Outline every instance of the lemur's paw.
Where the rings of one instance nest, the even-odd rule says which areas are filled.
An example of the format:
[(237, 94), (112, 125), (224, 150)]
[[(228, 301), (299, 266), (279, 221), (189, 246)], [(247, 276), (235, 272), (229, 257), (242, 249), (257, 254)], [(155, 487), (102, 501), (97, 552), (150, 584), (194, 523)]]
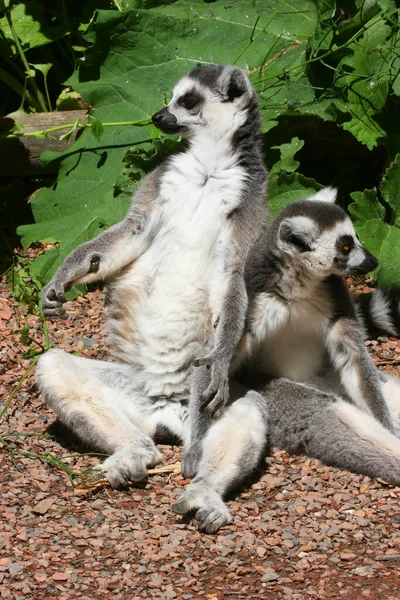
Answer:
[(201, 459), (202, 451), (202, 443), (198, 442), (191, 445), (183, 454), (181, 468), (183, 477), (192, 479), (197, 475), (199, 464)]
[(112, 488), (119, 489), (127, 486), (130, 481), (137, 482), (142, 481), (147, 478), (147, 471), (149, 467), (153, 467), (158, 464), (163, 460), (162, 454), (155, 447), (151, 449), (137, 448), (130, 448), (118, 450), (101, 464), (94, 468), (104, 473)]
[(200, 400), (202, 408), (211, 416), (215, 419), (218, 419), (222, 414), (229, 399), (229, 388), (228, 369), (223, 366), (214, 365), (212, 368), (211, 381), (208, 387), (201, 396)]
[(193, 484), (192, 482), (188, 487), (185, 493), (177, 500), (172, 505), (172, 510), (180, 515), (186, 515), (196, 510), (194, 517), (198, 523), (199, 529), (209, 534), (217, 533), (221, 527), (230, 523), (232, 519), (231, 514), (227, 506), (217, 492), (211, 488), (203, 484), (199, 483)]
[(63, 304), (65, 300), (64, 290), (64, 286), (56, 282), (52, 281), (43, 288), (41, 296), (41, 309), (46, 319), (66, 319), (67, 316), (63, 307)]
[(230, 523), (232, 519), (231, 514), (227, 506), (223, 504), (223, 507), (217, 506), (211, 506), (207, 505), (200, 509), (195, 514), (195, 519), (197, 520), (200, 531), (210, 534), (214, 534), (218, 532), (220, 528)]

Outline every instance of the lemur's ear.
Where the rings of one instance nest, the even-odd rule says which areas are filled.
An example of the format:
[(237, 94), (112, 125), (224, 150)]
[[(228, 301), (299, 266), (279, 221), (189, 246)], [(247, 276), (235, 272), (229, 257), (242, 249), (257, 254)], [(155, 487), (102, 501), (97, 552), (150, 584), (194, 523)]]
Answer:
[(299, 216), (288, 218), (283, 220), (279, 227), (278, 234), (278, 245), (282, 250), (286, 250), (292, 252), (304, 252), (311, 251), (313, 247), (313, 244), (320, 232), (319, 228), (315, 222), (307, 217)]
[(228, 102), (232, 102), (243, 95), (250, 90), (250, 84), (246, 75), (241, 69), (234, 67), (226, 67), (223, 71), (219, 79), (219, 83), (223, 94)]
[(327, 187), (323, 188), (319, 191), (313, 196), (309, 198), (308, 199), (308, 200), (312, 200), (325, 202), (330, 203), (335, 203), (337, 198), (337, 189), (332, 187)]

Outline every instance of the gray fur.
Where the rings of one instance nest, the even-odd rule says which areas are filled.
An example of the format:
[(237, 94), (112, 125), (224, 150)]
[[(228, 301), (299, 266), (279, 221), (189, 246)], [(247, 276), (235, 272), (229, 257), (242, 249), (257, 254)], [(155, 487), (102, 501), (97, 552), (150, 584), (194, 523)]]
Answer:
[[(398, 442), (397, 453), (382, 446), (378, 446), (369, 439), (367, 430), (363, 435), (359, 435), (344, 423), (337, 408), (339, 403), (343, 401), (338, 397), (315, 388), (284, 379), (277, 379), (265, 384), (262, 391), (269, 408), (271, 445), (293, 454), (301, 454), (322, 460), (325, 464), (376, 478), (381, 478), (395, 485), (400, 485), (400, 441)], [(354, 418), (360, 417), (361, 421), (363, 414), (357, 415), (358, 409), (354, 408)], [(388, 443), (393, 436), (387, 431)], [(396, 444), (394, 439), (394, 449)]]

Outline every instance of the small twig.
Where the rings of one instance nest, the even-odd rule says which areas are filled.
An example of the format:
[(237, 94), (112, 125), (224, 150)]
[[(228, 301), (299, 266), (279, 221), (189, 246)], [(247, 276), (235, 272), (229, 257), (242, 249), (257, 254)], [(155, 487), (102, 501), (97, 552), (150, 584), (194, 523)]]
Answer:
[(376, 365), (393, 365), (400, 364), (400, 356), (399, 358), (395, 358), (391, 359), (390, 358), (386, 359), (383, 359), (376, 361), (375, 362)]
[[(78, 495), (87, 496), (99, 490), (106, 489), (111, 487), (110, 482), (105, 478), (89, 481), (81, 485), (79, 485), (74, 488), (74, 492), (78, 494)], [(165, 473), (178, 475), (181, 474), (181, 462), (177, 462), (166, 466), (150, 469), (147, 471), (148, 475), (153, 475)]]

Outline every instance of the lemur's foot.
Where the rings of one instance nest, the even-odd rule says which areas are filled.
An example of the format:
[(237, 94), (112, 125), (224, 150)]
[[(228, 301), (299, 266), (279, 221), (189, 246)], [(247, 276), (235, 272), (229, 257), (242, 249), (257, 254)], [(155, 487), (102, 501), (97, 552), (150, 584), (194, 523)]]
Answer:
[(130, 481), (136, 482), (141, 481), (147, 478), (147, 471), (149, 467), (153, 467), (163, 461), (163, 457), (156, 447), (151, 449), (143, 448), (124, 448), (117, 451), (108, 458), (101, 464), (94, 468), (102, 472), (109, 482), (111, 486), (116, 489), (126, 487)]
[(177, 500), (172, 504), (172, 510), (177, 513), (183, 515), (196, 511), (194, 517), (198, 523), (200, 530), (210, 534), (217, 533), (221, 527), (230, 523), (232, 519), (230, 511), (220, 496), (216, 491), (204, 484), (200, 483), (191, 483), (188, 487), (185, 493)]

